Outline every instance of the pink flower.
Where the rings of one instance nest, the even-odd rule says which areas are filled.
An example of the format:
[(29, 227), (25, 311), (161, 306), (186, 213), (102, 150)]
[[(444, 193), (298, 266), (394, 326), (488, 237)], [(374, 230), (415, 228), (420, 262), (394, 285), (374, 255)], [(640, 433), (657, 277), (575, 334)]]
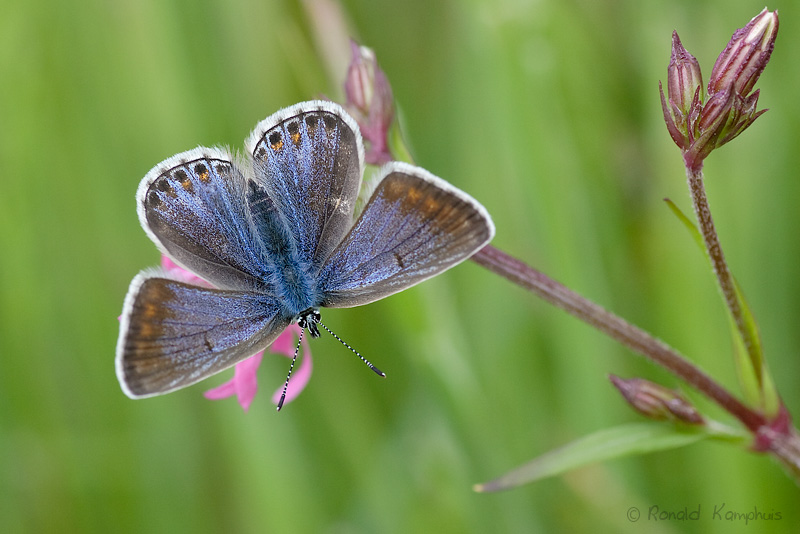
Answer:
[[(205, 392), (204, 395), (207, 399), (216, 400), (236, 395), (238, 401), (242, 408), (247, 411), (258, 389), (256, 374), (263, 357), (263, 351), (235, 365), (234, 378), (218, 387)], [(299, 367), (293, 371), (288, 386), (284, 404), (290, 402), (300, 394), (307, 384), (312, 371), (312, 363), (311, 354), (306, 337), (302, 341), (302, 354)], [(295, 350), (295, 334), (299, 335), (301, 329), (296, 324), (292, 324), (283, 331), (270, 347), (270, 352), (292, 358)], [(277, 405), (283, 391), (283, 383), (272, 396), (272, 403)]]
[[(257, 378), (256, 374), (263, 358), (264, 350), (236, 364), (234, 371), (234, 377), (229, 381), (204, 393), (206, 399), (217, 400), (235, 395), (242, 408), (247, 411), (258, 389)], [(302, 342), (302, 348), (299, 367), (294, 370), (289, 381), (284, 404), (290, 402), (300, 394), (310, 379), (312, 368), (311, 352), (306, 337)], [(284, 330), (272, 344), (269, 352), (292, 358), (296, 347), (295, 334), (299, 336), (301, 329), (296, 324), (292, 324)], [(209, 283), (192, 273), (180, 267), (166, 256), (162, 255), (162, 268), (169, 274), (185, 282), (203, 286), (211, 287)], [(272, 402), (277, 405), (283, 391), (283, 383), (273, 395)]]

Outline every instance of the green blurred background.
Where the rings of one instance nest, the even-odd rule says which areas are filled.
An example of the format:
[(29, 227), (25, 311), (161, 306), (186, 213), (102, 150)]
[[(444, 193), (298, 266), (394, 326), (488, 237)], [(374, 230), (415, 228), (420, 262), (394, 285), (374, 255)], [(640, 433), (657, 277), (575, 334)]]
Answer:
[[(323, 94), (340, 101), (349, 34), (374, 49), (393, 86), (416, 161), (481, 200), (496, 220), (495, 244), (659, 336), (735, 389), (727, 320), (706, 262), (662, 198), (690, 210), (680, 158), (663, 124), (656, 83), (665, 77), (673, 28), (707, 73), (733, 31), (759, 12), (764, 3), (745, 1), (456, 0), (253, 2), (124, 0), (74, 2), (1, 0), (0, 19), (0, 532), (558, 532), (789, 532), (800, 522), (797, 486), (768, 458), (716, 443), (598, 465), (501, 494), (475, 494), (470, 485), (493, 478), (550, 449), (602, 428), (639, 420), (610, 386), (605, 375), (644, 376), (675, 387), (678, 381), (593, 330), (470, 262), (402, 294), (360, 309), (324, 311), (325, 322), (389, 375), (380, 381), (329, 335), (313, 341), (314, 375), (305, 392), (278, 415), (269, 398), (288, 370), (285, 358), (266, 358), (259, 375), (261, 391), (246, 415), (234, 400), (207, 401), (202, 392), (230, 378), (230, 371), (186, 390), (146, 401), (129, 401), (120, 391), (112, 365), (122, 301), (132, 276), (160, 259), (135, 217), (134, 193), (141, 177), (161, 159), (200, 144), (240, 147), (253, 125), (279, 108)], [(788, 407), (800, 413), (799, 180), (800, 5), (780, 2), (781, 28), (773, 60), (761, 80), (761, 106), (772, 109), (734, 143), (712, 155), (706, 166), (708, 192), (726, 255), (759, 320), (770, 364)], [(703, 520), (689, 523), (626, 520), (628, 508), (702, 509)], [(782, 512), (782, 521), (730, 522), (711, 519), (712, 509), (725, 502), (726, 510)], [(725, 422), (730, 418), (689, 391), (704, 412)]]

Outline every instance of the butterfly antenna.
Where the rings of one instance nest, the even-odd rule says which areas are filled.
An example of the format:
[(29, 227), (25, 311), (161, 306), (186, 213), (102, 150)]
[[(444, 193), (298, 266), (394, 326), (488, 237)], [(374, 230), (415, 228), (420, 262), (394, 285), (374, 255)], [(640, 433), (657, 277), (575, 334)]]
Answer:
[(316, 323), (321, 326), (331, 335), (356, 355), (373, 371), (381, 377), (385, 377), (386, 375), (365, 358), (356, 350), (338, 336), (327, 327), (327, 326), (320, 322)]
[(305, 329), (301, 329), (298, 338), (297, 344), (294, 353), (286, 379), (280, 400), (277, 406), (277, 411), (280, 411), (284, 403), (289, 382), (299, 351), (301, 343)]

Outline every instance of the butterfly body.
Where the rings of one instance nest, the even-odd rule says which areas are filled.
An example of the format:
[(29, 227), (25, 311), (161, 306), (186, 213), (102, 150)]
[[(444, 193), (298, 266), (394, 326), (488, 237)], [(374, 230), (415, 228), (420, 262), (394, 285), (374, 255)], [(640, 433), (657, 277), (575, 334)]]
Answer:
[(247, 155), (236, 159), (224, 150), (200, 147), (165, 160), (143, 178), (136, 196), (140, 223), (162, 252), (215, 287), (211, 288), (188, 284), (157, 272), (143, 272), (133, 280), (123, 307), (116, 360), (117, 374), (124, 392), (134, 398), (156, 395), (182, 388), (224, 369), (268, 346), (286, 326), (296, 321), (316, 338), (320, 307), (351, 307), (371, 302), (400, 291), (461, 262), (490, 240), (495, 230), (485, 209), (469, 196), (422, 169), (397, 162), (383, 167), (377, 187), (355, 222), (353, 218), (363, 171), (363, 147), (356, 123), (339, 106), (318, 100), (289, 107), (260, 122), (246, 143)]

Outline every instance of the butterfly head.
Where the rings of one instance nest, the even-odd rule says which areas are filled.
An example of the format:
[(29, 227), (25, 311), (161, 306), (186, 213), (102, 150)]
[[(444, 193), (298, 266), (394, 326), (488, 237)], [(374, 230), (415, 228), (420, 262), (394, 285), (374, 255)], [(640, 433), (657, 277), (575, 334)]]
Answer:
[(321, 316), (318, 308), (308, 308), (293, 318), (293, 322), (296, 322), (300, 328), (308, 330), (312, 338), (317, 338), (321, 336), (317, 325), (320, 322)]

